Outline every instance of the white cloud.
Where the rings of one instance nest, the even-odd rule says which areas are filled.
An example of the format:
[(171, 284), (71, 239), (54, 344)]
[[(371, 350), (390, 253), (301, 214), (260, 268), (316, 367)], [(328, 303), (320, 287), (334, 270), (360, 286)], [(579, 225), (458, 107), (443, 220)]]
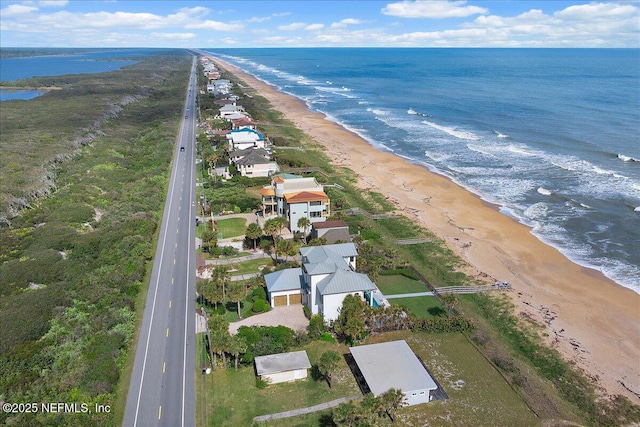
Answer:
[(0, 10), (0, 16), (3, 18), (17, 17), (21, 15), (28, 14), (31, 12), (37, 11), (38, 9), (37, 7), (25, 5), (17, 4), (11, 4), (5, 8)]
[(185, 28), (190, 29), (202, 29), (216, 31), (235, 31), (240, 30), (245, 27), (241, 24), (233, 23), (228, 23), (210, 20), (204, 20), (206, 21), (187, 24), (186, 23)]
[(355, 25), (360, 24), (363, 22), (361, 20), (352, 18), (348, 18), (344, 19), (340, 20), (342, 21), (332, 23), (330, 27), (333, 28), (344, 28), (348, 26), (349, 25)]
[(597, 47), (601, 46), (620, 47), (638, 47), (640, 40), (638, 22), (640, 22), (640, 9), (632, 5), (594, 3), (583, 5), (571, 6), (550, 15), (534, 9), (513, 17), (502, 17), (493, 15), (477, 17), (474, 21), (462, 26), (466, 29), (487, 29), (485, 38), (477, 41), (492, 45), (503, 43), (518, 46), (536, 46), (559, 47), (569, 46), (582, 47)]
[(488, 9), (476, 6), (465, 6), (466, 0), (456, 1), (422, 0), (410, 1), (405, 1), (398, 3), (390, 3), (380, 11), (385, 15), (396, 16), (404, 18), (439, 18), (466, 17), (472, 15), (488, 13)]
[(308, 25), (305, 23), (297, 22), (299, 23), (292, 23), (287, 25), (283, 25), (276, 28), (279, 30), (284, 31), (291, 31), (298, 30), (303, 28)]
[(153, 38), (157, 39), (178, 41), (190, 40), (194, 39), (198, 36), (193, 33), (185, 33), (163, 32), (154, 32), (149, 35)]
[(310, 31), (315, 31), (323, 29), (325, 27), (324, 24), (312, 24), (305, 27), (305, 30)]
[(41, 0), (43, 1), (38, 1), (38, 5), (42, 6), (43, 7), (63, 7), (67, 5), (69, 3), (68, 0)]

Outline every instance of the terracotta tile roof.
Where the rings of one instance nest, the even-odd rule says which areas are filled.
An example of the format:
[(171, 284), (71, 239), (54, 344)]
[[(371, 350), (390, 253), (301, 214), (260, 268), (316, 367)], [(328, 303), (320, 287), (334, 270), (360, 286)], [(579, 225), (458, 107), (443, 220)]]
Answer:
[(275, 190), (272, 188), (263, 188), (259, 190), (259, 193), (264, 196), (270, 196), (275, 195)]
[(301, 191), (301, 192), (285, 194), (284, 197), (287, 203), (299, 203), (313, 201), (328, 201), (328, 196), (323, 192)]

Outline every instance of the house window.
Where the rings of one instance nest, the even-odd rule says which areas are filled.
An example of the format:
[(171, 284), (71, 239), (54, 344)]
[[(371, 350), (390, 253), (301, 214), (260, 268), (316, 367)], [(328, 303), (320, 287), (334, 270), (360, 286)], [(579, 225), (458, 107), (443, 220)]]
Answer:
[(309, 203), (311, 204), (309, 205), (314, 206), (319, 206), (323, 203), (320, 201), (313, 201)]
[(311, 212), (310, 215), (311, 218), (318, 218), (322, 216), (323, 215), (319, 212)]

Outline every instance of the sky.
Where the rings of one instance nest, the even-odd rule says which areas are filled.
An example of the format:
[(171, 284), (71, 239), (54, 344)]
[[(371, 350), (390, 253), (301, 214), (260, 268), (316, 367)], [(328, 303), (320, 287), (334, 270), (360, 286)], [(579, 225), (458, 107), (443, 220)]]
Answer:
[(283, 47), (632, 47), (640, 48), (640, 2), (627, 0), (615, 1), (439, 1), (431, 0), (363, 1), (292, 0), (286, 1), (168, 1), (98, 0), (10, 1), (0, 0), (0, 47), (173, 47), (196, 48)]

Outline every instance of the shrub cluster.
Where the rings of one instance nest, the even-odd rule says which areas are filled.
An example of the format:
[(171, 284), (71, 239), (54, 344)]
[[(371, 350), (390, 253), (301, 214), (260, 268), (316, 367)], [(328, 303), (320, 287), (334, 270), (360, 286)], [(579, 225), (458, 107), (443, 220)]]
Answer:
[(428, 319), (422, 318), (416, 318), (413, 325), (413, 331), (422, 331), (434, 333), (447, 332), (469, 332), (475, 330), (475, 324), (471, 319), (461, 315), (457, 315), (449, 317), (436, 317)]

